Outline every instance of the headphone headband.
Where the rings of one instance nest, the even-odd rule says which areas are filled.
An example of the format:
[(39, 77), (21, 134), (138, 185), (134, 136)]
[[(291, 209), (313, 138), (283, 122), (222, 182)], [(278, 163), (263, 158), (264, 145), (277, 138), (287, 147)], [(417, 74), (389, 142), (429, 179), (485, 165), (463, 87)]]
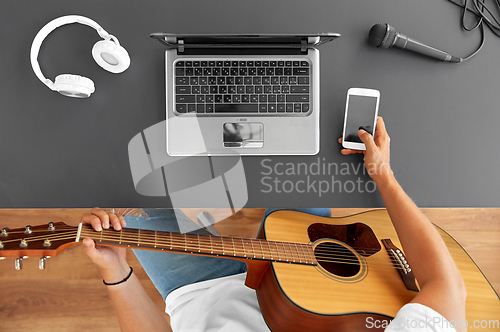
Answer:
[(107, 32), (96, 22), (89, 18), (77, 15), (67, 15), (55, 19), (49, 22), (38, 32), (33, 41), (30, 53), (30, 58), (33, 69), (37, 77), (52, 90), (55, 90), (53, 82), (45, 77), (41, 71), (38, 61), (38, 56), (43, 40), (54, 30), (61, 26), (74, 23), (80, 23), (91, 27), (95, 29), (101, 38), (108, 40), (112, 39), (118, 46), (119, 44), (118, 39)]

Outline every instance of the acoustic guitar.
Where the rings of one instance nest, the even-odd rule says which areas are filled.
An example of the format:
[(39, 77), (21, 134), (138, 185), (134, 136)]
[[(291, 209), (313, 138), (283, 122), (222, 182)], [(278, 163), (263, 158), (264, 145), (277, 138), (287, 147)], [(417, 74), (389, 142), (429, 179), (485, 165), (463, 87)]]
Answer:
[[(0, 257), (15, 257), (18, 267), (26, 256), (42, 257), (40, 264), (47, 257), (54, 256), (69, 246), (81, 244), (84, 238), (92, 238), (98, 245), (113, 246), (123, 246), (137, 249), (167, 251), (189, 254), (221, 257), (246, 261), (248, 268), (246, 285), (256, 290), (261, 310), (271, 331), (382, 331), (403, 305), (411, 301), (416, 295), (419, 289), (410, 265), (406, 260), (398, 238), (386, 210), (377, 210), (340, 218), (328, 218), (290, 211), (278, 211), (270, 214), (265, 221), (258, 239), (251, 239), (183, 234), (125, 228), (119, 232), (111, 229), (96, 232), (88, 225), (69, 226), (62, 222), (10, 230), (4, 228), (0, 234)], [(500, 317), (500, 299), (479, 269), (459, 244), (443, 230), (437, 228), (463, 276), (467, 290), (466, 316), (469, 327), (489, 325), (480, 331), (497, 330)]]

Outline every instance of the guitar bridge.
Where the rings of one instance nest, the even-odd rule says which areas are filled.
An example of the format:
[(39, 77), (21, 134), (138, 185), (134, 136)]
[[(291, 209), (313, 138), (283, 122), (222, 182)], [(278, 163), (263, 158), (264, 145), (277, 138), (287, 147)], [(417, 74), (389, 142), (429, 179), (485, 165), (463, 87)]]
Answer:
[(389, 255), (395, 267), (398, 271), (407, 289), (418, 292), (419, 290), (416, 284), (416, 280), (412, 271), (402, 251), (394, 245), (390, 239), (382, 239), (381, 241)]

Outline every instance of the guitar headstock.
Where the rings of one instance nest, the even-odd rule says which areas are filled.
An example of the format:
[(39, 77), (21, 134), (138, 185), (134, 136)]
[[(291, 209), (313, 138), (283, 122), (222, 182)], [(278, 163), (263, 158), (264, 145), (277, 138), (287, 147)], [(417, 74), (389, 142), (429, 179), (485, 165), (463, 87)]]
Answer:
[(15, 266), (18, 271), (22, 268), (22, 259), (29, 257), (41, 257), (39, 266), (42, 270), (45, 266), (45, 259), (56, 255), (70, 245), (76, 244), (75, 240), (77, 235), (77, 227), (67, 225), (63, 222), (55, 223), (51, 222), (45, 225), (35, 226), (28, 225), (23, 228), (12, 229), (4, 228), (0, 231), (0, 260), (9, 257), (17, 257)]

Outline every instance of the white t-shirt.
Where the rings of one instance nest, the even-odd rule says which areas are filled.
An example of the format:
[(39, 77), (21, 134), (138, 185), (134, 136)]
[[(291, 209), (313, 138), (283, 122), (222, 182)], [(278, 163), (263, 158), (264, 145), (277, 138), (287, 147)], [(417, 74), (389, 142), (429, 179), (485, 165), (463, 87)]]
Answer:
[[(172, 291), (166, 298), (166, 313), (170, 315), (173, 332), (251, 332), (270, 331), (265, 322), (261, 313), (255, 291), (245, 286), (246, 273), (229, 276), (188, 285)], [(409, 303), (402, 307), (392, 322), (384, 321), (366, 320), (367, 327), (387, 327), (385, 332), (457, 332), (444, 317), (429, 307), (414, 303)]]

